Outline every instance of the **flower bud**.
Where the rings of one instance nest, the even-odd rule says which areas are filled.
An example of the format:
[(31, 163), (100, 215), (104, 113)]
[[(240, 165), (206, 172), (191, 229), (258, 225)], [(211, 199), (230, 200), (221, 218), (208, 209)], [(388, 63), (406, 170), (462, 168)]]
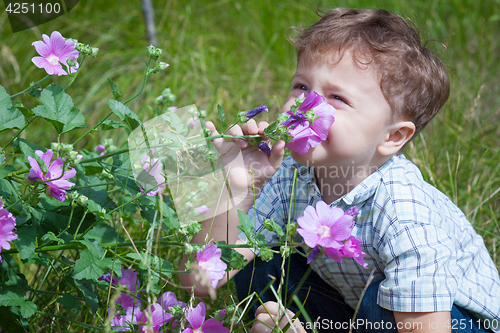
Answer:
[(164, 95), (159, 95), (159, 96), (155, 98), (155, 104), (158, 105), (163, 105), (165, 102), (163, 96)]
[(87, 203), (88, 199), (89, 198), (83, 195), (80, 195), (77, 200), (79, 204), (83, 206)]
[(151, 44), (148, 48), (147, 50), (149, 55), (151, 59), (155, 61), (158, 60), (162, 53), (162, 49), (157, 48), (153, 45)]
[(176, 100), (176, 95), (172, 93), (171, 89), (169, 88), (167, 88), (162, 91), (162, 94), (167, 101), (170, 102), (175, 102)]
[(69, 67), (76, 67), (77, 65), (77, 63), (75, 59), (71, 58), (69, 58), (66, 62)]
[(94, 57), (96, 57), (99, 51), (99, 48), (92, 47), (91, 50), (91, 55)]

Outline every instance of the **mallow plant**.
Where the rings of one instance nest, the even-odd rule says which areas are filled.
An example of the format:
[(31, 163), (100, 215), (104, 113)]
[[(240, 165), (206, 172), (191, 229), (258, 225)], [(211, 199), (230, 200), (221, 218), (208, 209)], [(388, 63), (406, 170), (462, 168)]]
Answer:
[[(180, 332), (227, 332), (244, 330), (246, 325), (244, 311), (258, 295), (250, 295), (245, 300), (227, 299), (216, 302), (221, 307), (208, 306), (179, 287), (177, 275), (188, 271), (195, 272), (197, 283), (211, 287), (211, 299), (217, 299), (216, 285), (230, 269), (241, 269), (247, 263), (231, 245), (206, 239), (206, 244), (190, 244), (191, 237), (201, 230), (201, 220), (208, 217), (209, 207), (215, 204), (214, 186), (226, 181), (218, 176), (222, 168), (218, 162), (221, 156), (210, 143), (211, 138), (204, 127), (206, 112), (193, 106), (176, 108), (176, 95), (168, 87), (151, 103), (149, 119), (146, 123), (126, 105), (142, 92), (150, 75), (163, 75), (169, 64), (160, 61), (162, 50), (152, 46), (148, 46), (143, 81), (136, 94), (127, 98), (121, 94), (119, 87), (110, 79), (109, 113), (95, 124), (88, 123), (70, 95), (72, 83), (76, 80), (87, 57), (97, 57), (100, 50), (54, 32), (33, 43), (33, 65), (48, 74), (19, 93), (8, 92), (8, 87), (0, 87), (0, 132), (9, 130), (13, 137), (7, 138), (0, 152), (0, 330), (21, 332), (55, 327), (89, 331)], [(306, 247), (309, 262), (324, 254), (338, 261), (351, 257), (366, 269), (359, 240), (349, 235), (358, 210), (331, 209), (322, 201), (315, 207), (308, 207), (302, 217), (292, 217), (284, 231), (272, 220), (265, 220), (266, 228), (275, 231), (283, 240), (276, 244), (267, 244), (264, 237), (253, 230), (252, 223), (244, 212), (239, 212), (239, 230), (247, 235), (248, 247), (256, 248), (260, 257), (270, 259), (275, 251), (286, 257), (300, 246)], [(316, 91), (299, 97), (289, 111), (280, 115), (265, 131), (265, 138), (256, 135), (240, 136), (269, 156), (271, 141), (284, 140), (287, 148), (303, 154), (327, 138), (329, 128), (334, 121), (335, 110)], [(35, 144), (28, 129), (38, 117), (54, 128), (53, 143), (45, 147)], [(225, 133), (234, 125), (245, 122), (268, 110), (265, 104), (239, 113), (235, 124), (228, 125), (222, 106), (216, 107), (223, 127), (219, 137), (235, 138)], [(108, 137), (94, 147), (81, 147), (82, 138), (97, 132), (101, 135), (124, 130), (129, 135), (126, 143), (118, 144)], [(49, 82), (54, 75), (68, 78), (63, 86)], [(192, 255), (187, 264), (180, 268), (179, 259), (185, 253)], [(63, 134), (73, 132), (74, 142), (65, 142)], [(304, 239), (297, 244), (291, 237), (298, 233)]]

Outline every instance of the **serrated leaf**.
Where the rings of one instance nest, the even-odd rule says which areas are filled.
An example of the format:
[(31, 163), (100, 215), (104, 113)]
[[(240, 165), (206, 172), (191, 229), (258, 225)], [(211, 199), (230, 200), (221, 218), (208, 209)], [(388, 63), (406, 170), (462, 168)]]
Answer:
[(83, 295), (92, 312), (95, 313), (97, 312), (99, 306), (98, 304), (98, 300), (96, 288), (96, 284), (92, 281), (82, 280), (74, 280), (75, 284), (79, 288)]
[(26, 301), (20, 305), (20, 309), (21, 315), (23, 318), (28, 318), (32, 316), (36, 312), (37, 308), (36, 304), (30, 301)]
[[(5, 165), (4, 167), (0, 169), (0, 180), (5, 178), (10, 172), (15, 170), (15, 168), (11, 165)], [(4, 154), (0, 154), (0, 165), (2, 164), (3, 160)]]
[(112, 130), (113, 129), (121, 128), (125, 127), (125, 125), (116, 121), (107, 119), (100, 125), (100, 131)]
[(19, 252), (21, 260), (26, 260), (30, 258), (34, 253), (36, 246), (36, 229), (30, 226), (20, 228), (15, 232), (18, 234), (18, 238), (14, 242)]
[(247, 214), (242, 211), (238, 210), (238, 218), (241, 225), (236, 227), (242, 231), (246, 234), (253, 234), (253, 224)]
[(73, 129), (83, 127), (85, 120), (79, 109), (75, 107), (70, 96), (64, 92), (63, 88), (55, 84), (51, 84), (42, 91), (40, 96), (40, 100), (43, 104), (36, 107), (32, 110), (34, 114), (47, 120), (52, 123), (59, 135), (60, 134), (65, 133)]
[(228, 128), (227, 127), (227, 123), (225, 115), (223, 108), (219, 105), (217, 105), (218, 114), (221, 121), (222, 127), (224, 129)]
[(60, 298), (57, 299), (57, 303), (61, 304), (62, 305), (66, 308), (72, 310), (71, 313), (76, 313), (76, 311), (72, 311), (75, 310), (80, 310), (81, 308), (80, 304), (77, 298), (71, 294), (63, 293)]
[(24, 107), (25, 106), (21, 103), (17, 101), (16, 100), (14, 106), (19, 110), (20, 110), (23, 115), (27, 118), (28, 118), (34, 115), (28, 108)]
[(25, 302), (25, 293), (19, 288), (16, 287), (12, 288), (12, 287), (7, 289), (0, 294), (0, 303), (4, 306), (19, 306), (23, 303)]
[(108, 81), (110, 85), (112, 91), (113, 97), (114, 95), (115, 100), (118, 100), (122, 95), (119, 91), (117, 86), (112, 80), (108, 78)]
[(108, 104), (113, 113), (128, 126), (129, 129), (133, 131), (134, 129), (142, 124), (136, 113), (131, 110), (125, 105), (118, 101), (109, 99)]
[(0, 131), (14, 128), (21, 129), (25, 124), (25, 118), (21, 111), (20, 111), (14, 106), (12, 106), (11, 101), (10, 95), (8, 94), (3, 86), (0, 86)]
[[(21, 138), (15, 138), (14, 143), (15, 153), (22, 153), (26, 156), (32, 156), (28, 154), (34, 154), (34, 151), (39, 150), (44, 152), (45, 148), (36, 144), (30, 142), (25, 139)], [(25, 151), (25, 146), (27, 146), (31, 149)]]
[(80, 257), (75, 263), (73, 277), (78, 280), (86, 279), (91, 280), (95, 280), (104, 275), (108, 267), (112, 266), (113, 262), (111, 258), (102, 258), (94, 254), (88, 249), (81, 252)]

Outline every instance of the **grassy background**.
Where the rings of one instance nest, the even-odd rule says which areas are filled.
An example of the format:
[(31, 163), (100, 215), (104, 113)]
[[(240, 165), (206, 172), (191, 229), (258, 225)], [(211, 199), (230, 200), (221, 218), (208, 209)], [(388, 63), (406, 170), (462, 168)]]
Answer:
[[(261, 104), (267, 104), (272, 112), (269, 117), (274, 117), (285, 99), (296, 64), (294, 51), (286, 39), (286, 29), (293, 25), (308, 26), (317, 20), (314, 8), (347, 7), (383, 8), (410, 18), (419, 29), (424, 40), (436, 40), (429, 44), (448, 67), (452, 85), (450, 100), (434, 121), (408, 148), (405, 154), (419, 166), (428, 181), (446, 194), (462, 209), (476, 229), (483, 237), (498, 267), (500, 263), (498, 255), (500, 228), (500, 168), (499, 149), (500, 131), (497, 124), (500, 119), (500, 64), (498, 57), (500, 53), (500, 0), (446, 0), (426, 1), (380, 0), (376, 2), (366, 0), (312, 1), (272, 0), (234, 1), (169, 0), (153, 1), (159, 44), (164, 51), (161, 60), (171, 64), (166, 74), (152, 76), (143, 94), (129, 106), (144, 120), (153, 116), (147, 107), (164, 88), (170, 87), (178, 97), (177, 106), (195, 104), (201, 109), (206, 109), (213, 120), (216, 105), (221, 104), (232, 121), (237, 111), (246, 110)], [(141, 82), (148, 43), (139, 1), (86, 0), (62, 17), (33, 29), (12, 34), (5, 11), (0, 16), (0, 82), (11, 95), (45, 76), (45, 72), (31, 64), (31, 58), (36, 55), (31, 43), (56, 29), (64, 35), (101, 48), (97, 58), (87, 58), (79, 78), (68, 91), (85, 116), (89, 127), (109, 112), (107, 99), (112, 97), (106, 78), (114, 79), (126, 99), (136, 91)], [(23, 136), (46, 147), (57, 138), (50, 125), (38, 118)], [(80, 142), (78, 147), (91, 149), (109, 133), (100, 134), (96, 132)], [(79, 130), (62, 137), (65, 142), (71, 142), (85, 130)], [(0, 144), (5, 144), (13, 132), (0, 133)], [(119, 143), (124, 141), (127, 133), (116, 131), (114, 137)], [(64, 85), (67, 77), (56, 78), (52, 81)], [(23, 97), (22, 103), (30, 105)]]

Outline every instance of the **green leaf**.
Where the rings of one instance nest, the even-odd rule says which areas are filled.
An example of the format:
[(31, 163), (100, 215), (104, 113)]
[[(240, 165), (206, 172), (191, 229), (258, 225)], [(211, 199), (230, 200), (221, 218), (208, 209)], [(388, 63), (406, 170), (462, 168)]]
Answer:
[(26, 117), (24, 118), (29, 118), (33, 116), (34, 114), (27, 108), (21, 103), (17, 101), (15, 101), (15, 107)]
[(100, 131), (112, 130), (114, 129), (121, 128), (125, 127), (125, 125), (116, 121), (107, 119), (100, 125)]
[(123, 242), (125, 241), (123, 237), (115, 231), (115, 229), (101, 221), (94, 226), (84, 237), (84, 239), (95, 239), (100, 244), (107, 245), (114, 244), (117, 242)]
[(2, 331), (9, 332), (16, 332), (22, 333), (26, 332), (23, 327), (19, 322), (18, 320), (19, 318), (13, 314), (9, 308), (9, 307), (4, 306), (0, 306), (0, 327)]
[(238, 230), (242, 231), (243, 232), (248, 236), (248, 235), (252, 235), (254, 232), (252, 221), (250, 219), (247, 215), (247, 214), (242, 211), (238, 210), (238, 218), (241, 225), (237, 226)]
[(36, 229), (31, 226), (24, 226), (26, 227), (21, 227), (17, 229), (18, 238), (14, 242), (19, 252), (21, 260), (26, 260), (30, 258), (34, 254), (36, 246)]
[(268, 230), (276, 232), (279, 237), (283, 237), (284, 236), (284, 232), (282, 228), (272, 219), (264, 219), (263, 223), (266, 228)]
[(108, 100), (108, 104), (113, 113), (129, 127), (129, 129), (133, 131), (134, 129), (142, 124), (136, 113), (132, 111), (126, 106), (120, 102), (115, 100)]
[[(15, 168), (11, 165), (5, 165), (4, 167), (0, 169), (0, 180), (5, 178), (10, 172), (15, 170)], [(3, 154), (0, 154), (0, 165), (3, 161)]]
[(10, 96), (6, 91), (4, 87), (0, 85), (0, 132), (5, 130), (14, 128), (21, 129), (25, 124), (25, 118), (21, 111), (20, 111), (14, 106), (12, 106)]
[(95, 313), (97, 312), (99, 306), (98, 301), (96, 284), (94, 281), (82, 280), (74, 280), (75, 284), (79, 288), (83, 295), (92, 312)]
[(8, 287), (4, 289), (0, 295), (0, 303), (4, 306), (15, 306), (20, 308), (21, 315), (23, 318), (27, 318), (33, 315), (37, 308), (35, 304), (29, 301), (25, 301), (26, 293), (17, 286), (11, 286), (13, 287)]
[[(21, 153), (26, 156), (30, 156), (34, 155), (34, 151), (39, 150), (45, 153), (46, 149), (46, 148), (30, 142), (23, 138), (16, 138), (14, 141), (14, 145), (15, 151), (14, 151), (16, 154)], [(28, 148), (25, 147), (27, 146)]]
[(81, 309), (80, 303), (76, 297), (70, 294), (66, 293), (62, 294), (60, 298), (57, 299), (57, 303), (63, 305), (66, 309), (70, 309), (70, 313), (75, 314), (77, 314), (77, 311)]
[(90, 250), (88, 249), (81, 252), (80, 257), (75, 263), (73, 277), (78, 280), (86, 279), (91, 280), (95, 280), (105, 274), (106, 268), (111, 267), (113, 263), (112, 259), (108, 258), (103, 258), (100, 256), (98, 256)]
[(223, 108), (219, 105), (217, 105), (217, 106), (219, 117), (221, 121), (223, 130), (225, 130), (227, 127), (227, 123), (225, 115)]
[(42, 91), (40, 96), (40, 100), (43, 104), (36, 107), (32, 110), (34, 114), (47, 120), (52, 123), (59, 135), (60, 134), (65, 133), (72, 130), (72, 129), (84, 127), (85, 120), (79, 109), (75, 107), (70, 96), (64, 92), (63, 88), (55, 84), (51, 84)]
[(116, 101), (117, 100), (123, 95), (119, 92), (117, 85), (112, 81), (112, 80), (108, 78), (108, 81), (110, 85), (113, 95)]

